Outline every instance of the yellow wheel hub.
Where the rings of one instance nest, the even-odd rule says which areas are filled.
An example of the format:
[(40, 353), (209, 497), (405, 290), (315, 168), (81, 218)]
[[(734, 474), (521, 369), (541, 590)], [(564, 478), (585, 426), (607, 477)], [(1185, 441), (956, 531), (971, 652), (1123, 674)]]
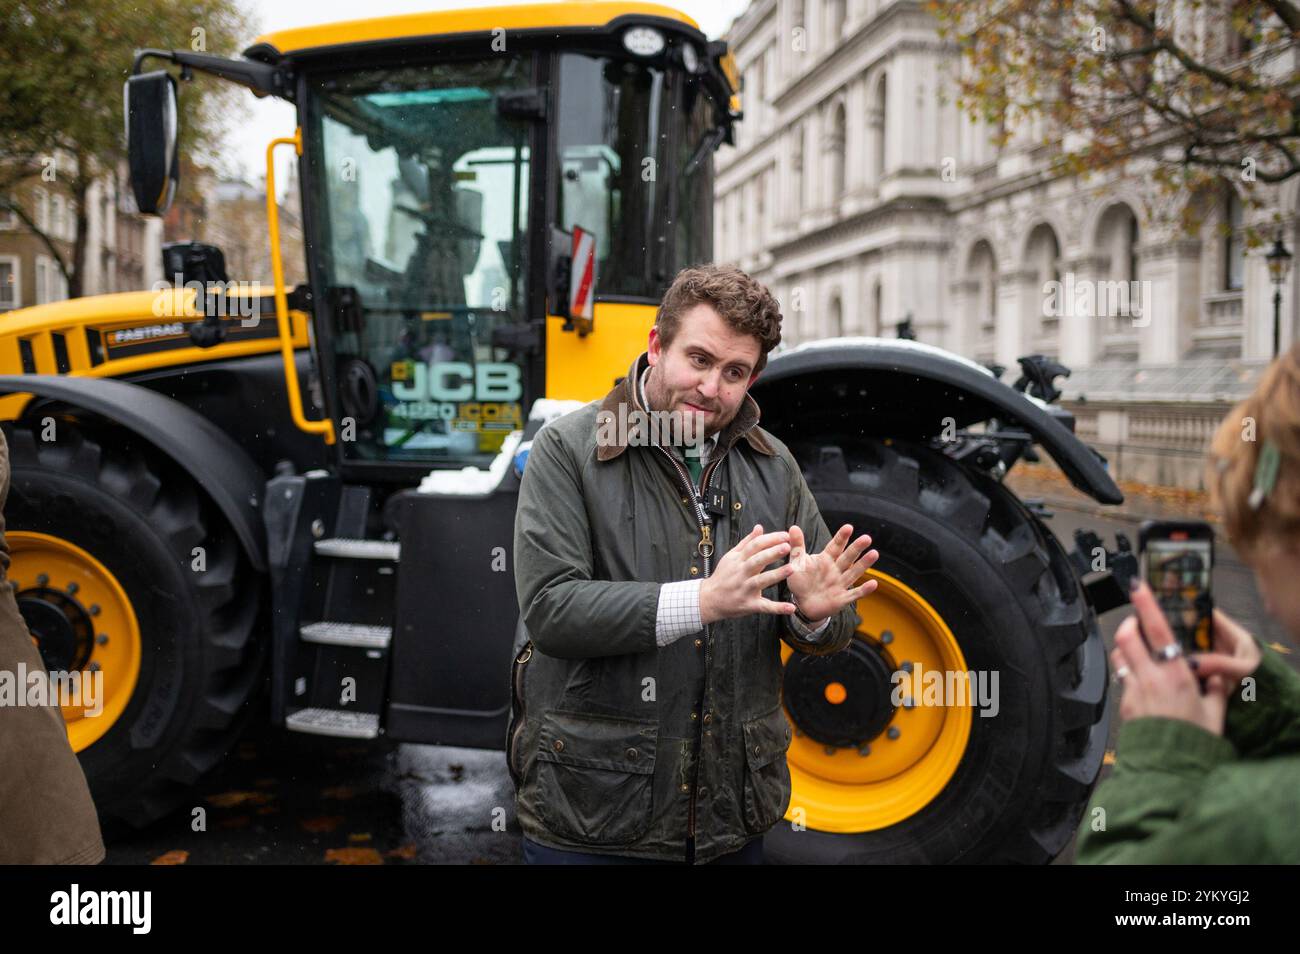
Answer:
[(15, 594), (35, 641), (52, 665), (80, 675), (80, 698), (59, 700), (73, 750), (81, 751), (103, 736), (124, 711), (140, 677), (141, 641), (139, 626), (128, 596), (113, 574), (87, 551), (63, 539), (42, 533), (14, 530), (5, 535), (11, 551), (9, 579), (15, 583)]
[[(915, 704), (896, 708), (886, 730), (857, 746), (828, 746), (800, 731), (797, 721), (788, 756), (793, 791), (786, 818), (818, 830), (840, 833), (871, 831), (894, 825), (924, 809), (951, 780), (966, 748), (971, 729), (973, 700), (968, 693), (913, 692), (940, 678), (951, 689), (966, 683), (944, 674), (968, 671), (956, 639), (937, 611), (911, 588), (885, 573), (871, 569), (868, 576), (878, 581), (878, 589), (856, 605), (862, 623), (857, 638), (878, 646), (893, 668), (912, 663), (912, 674), (898, 685), (899, 696)], [(851, 688), (828, 676), (816, 703), (836, 707), (851, 702)], [(793, 650), (782, 646), (783, 660), (788, 664)]]

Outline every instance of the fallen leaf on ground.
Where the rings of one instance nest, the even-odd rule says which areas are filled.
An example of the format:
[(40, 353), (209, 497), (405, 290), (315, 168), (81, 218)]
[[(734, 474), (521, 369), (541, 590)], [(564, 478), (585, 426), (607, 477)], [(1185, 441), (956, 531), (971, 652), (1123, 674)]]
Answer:
[(326, 833), (335, 831), (345, 820), (343, 816), (318, 816), (318, 817), (300, 820), (301, 827), (308, 832), (317, 833)]
[(242, 791), (231, 791), (208, 796), (204, 799), (214, 805), (221, 808), (229, 808), (244, 804), (259, 805), (270, 802), (273, 797), (263, 792)]
[(325, 854), (325, 861), (344, 865), (380, 865), (384, 864), (383, 860), (378, 851), (372, 848), (354, 848), (329, 848)]
[(151, 865), (178, 865), (187, 863), (189, 855), (188, 851), (178, 849), (166, 852), (150, 862)]
[(386, 852), (386, 856), (408, 860), (413, 860), (417, 855), (417, 849), (414, 843), (409, 843)]

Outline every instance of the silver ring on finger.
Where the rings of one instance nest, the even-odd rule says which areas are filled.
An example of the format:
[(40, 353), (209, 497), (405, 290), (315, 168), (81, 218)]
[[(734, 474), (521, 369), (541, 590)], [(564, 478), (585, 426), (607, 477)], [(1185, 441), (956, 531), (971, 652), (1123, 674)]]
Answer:
[(1130, 670), (1127, 664), (1118, 668), (1115, 673), (1116, 678), (1121, 681), (1127, 677), (1130, 673)]
[(1163, 647), (1154, 654), (1156, 659), (1163, 662), (1168, 661), (1183, 655), (1183, 648), (1179, 643), (1173, 642)]

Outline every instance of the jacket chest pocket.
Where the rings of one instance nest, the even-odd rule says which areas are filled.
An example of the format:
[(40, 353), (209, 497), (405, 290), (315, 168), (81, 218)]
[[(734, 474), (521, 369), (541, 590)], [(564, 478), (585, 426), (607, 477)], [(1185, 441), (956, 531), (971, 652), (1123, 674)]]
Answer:
[(553, 709), (547, 713), (540, 730), (537, 761), (538, 815), (547, 828), (559, 836), (581, 842), (604, 845), (631, 843), (644, 836), (652, 820), (654, 769), (658, 723), (615, 719)]
[(779, 705), (770, 712), (743, 724), (745, 751), (745, 774), (743, 790), (743, 803), (745, 825), (751, 833), (762, 833), (774, 825), (785, 813), (791, 794), (791, 781), (786, 755), (791, 739), (791, 727)]

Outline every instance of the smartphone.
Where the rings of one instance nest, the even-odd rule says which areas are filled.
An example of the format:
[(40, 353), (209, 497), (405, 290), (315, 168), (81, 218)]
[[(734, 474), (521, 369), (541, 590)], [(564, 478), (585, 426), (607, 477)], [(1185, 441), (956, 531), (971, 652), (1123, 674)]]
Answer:
[(1212, 651), (1212, 600), (1211, 585), (1214, 535), (1212, 527), (1204, 521), (1146, 521), (1139, 529), (1139, 550), (1140, 572), (1155, 596), (1175, 637), (1186, 653)]

